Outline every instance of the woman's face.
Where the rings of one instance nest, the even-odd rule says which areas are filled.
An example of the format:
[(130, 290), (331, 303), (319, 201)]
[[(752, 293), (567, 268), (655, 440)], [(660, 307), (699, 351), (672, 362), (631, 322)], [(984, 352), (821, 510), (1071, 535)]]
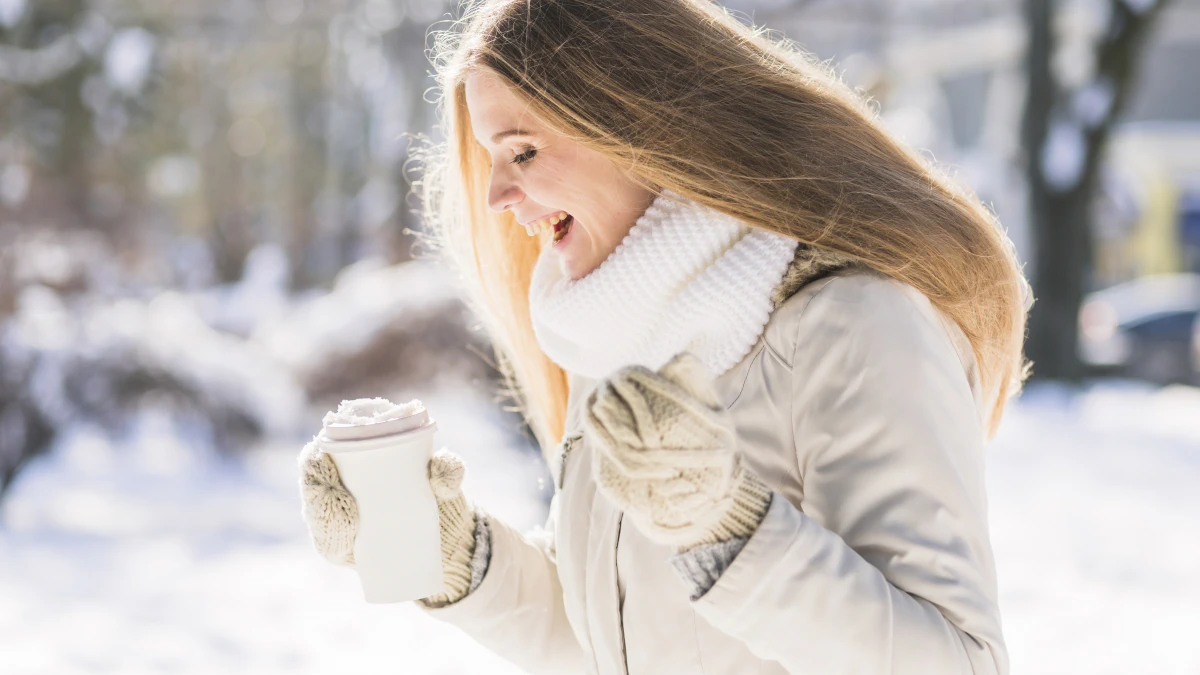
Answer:
[[(654, 199), (654, 193), (635, 183), (630, 176), (598, 152), (539, 127), (506, 82), (491, 71), (479, 68), (465, 79), (465, 95), (475, 138), (490, 155), (492, 161), (487, 200), (493, 211), (511, 210), (522, 225), (554, 229), (556, 240), (550, 242), (564, 275), (574, 280), (589, 274), (612, 252)], [(565, 213), (568, 217), (554, 226), (552, 219)]]

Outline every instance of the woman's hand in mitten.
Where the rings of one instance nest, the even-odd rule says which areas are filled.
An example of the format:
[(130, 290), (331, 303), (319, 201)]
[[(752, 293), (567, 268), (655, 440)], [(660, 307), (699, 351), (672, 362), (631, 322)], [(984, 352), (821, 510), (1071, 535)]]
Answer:
[[(353, 549), (359, 521), (356, 501), (341, 481), (335, 463), (314, 441), (305, 445), (299, 458), (303, 504), (302, 513), (315, 548), (324, 557), (335, 564), (354, 567)], [(425, 599), (428, 604), (446, 604), (465, 596), (472, 582), (471, 563), (475, 547), (475, 514), (461, 489), (466, 466), (458, 455), (444, 448), (434, 454), (428, 465), (429, 479), (438, 506), (443, 570), (443, 588), (440, 593)]]
[(732, 421), (717, 397), (709, 371), (695, 356), (684, 351), (656, 372), (640, 366), (625, 367), (600, 383), (586, 401), (585, 431), (598, 447), (593, 456), (593, 473), (601, 491), (628, 514), (645, 536), (683, 551), (698, 545), (751, 536), (766, 513), (772, 491), (743, 464)]
[(315, 439), (304, 445), (299, 458), (301, 477), (302, 515), (315, 548), (325, 558), (334, 564), (354, 567), (353, 547), (358, 527), (358, 511), (356, 501), (343, 484), (335, 464), (331, 457), (320, 448)]
[[(473, 556), (476, 546), (476, 511), (469, 503), (461, 489), (461, 485), (465, 474), (465, 462), (456, 454), (444, 448), (434, 453), (429, 465), (430, 482), (438, 505), (442, 551), (443, 591), (420, 601), (427, 606), (436, 607), (456, 602), (467, 595), (472, 588), (473, 578)], [(476, 583), (481, 580), (482, 568), (474, 579)], [(486, 565), (486, 561), (476, 561), (475, 566)]]

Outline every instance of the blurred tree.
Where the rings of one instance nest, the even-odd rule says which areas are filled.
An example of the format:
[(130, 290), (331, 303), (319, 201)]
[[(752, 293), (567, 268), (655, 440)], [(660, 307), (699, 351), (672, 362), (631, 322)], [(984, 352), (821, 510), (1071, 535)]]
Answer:
[(1035, 247), (1035, 263), (1032, 278), (1036, 301), (1031, 310), (1026, 354), (1032, 361), (1035, 378), (1076, 380), (1082, 376), (1082, 365), (1077, 351), (1078, 313), (1092, 261), (1091, 210), (1097, 191), (1099, 165), (1113, 124), (1124, 107), (1136, 76), (1138, 58), (1148, 30), (1167, 0), (1098, 0), (1087, 6), (1101, 18), (1094, 44), (1061, 44), (1059, 3), (1054, 0), (1025, 0), (1029, 46), (1026, 59), (1028, 86), (1022, 132), (1029, 188), (1029, 212)]
[[(0, 107), (3, 111), (3, 124), (0, 129), (12, 158), (20, 157), (29, 165), (22, 165), (34, 176), (28, 197), (31, 204), (56, 214), (55, 221), (84, 222), (87, 218), (88, 185), (86, 161), (91, 119), (79, 93), (83, 80), (94, 65), (81, 48), (76, 33), (86, 13), (86, 5), (78, 0), (62, 0), (42, 3), (25, 11), (10, 25), (0, 27)], [(53, 183), (40, 183), (37, 175), (55, 176)]]
[(271, 0), (265, 3), (116, 0), (9, 0), (0, 16), (0, 169), (21, 199), (0, 200), (0, 225), (102, 230), (139, 282), (168, 285), (187, 270), (172, 269), (172, 250), (183, 240), (206, 245), (214, 281), (239, 280), (247, 254), (261, 243), (277, 243), (287, 250), (293, 290), (329, 285), (340, 268), (370, 255), (396, 263), (410, 258), (413, 240), (404, 230), (419, 227), (414, 210), (404, 207), (411, 187), (402, 170), (410, 148), (403, 132), (430, 132), (434, 113), (423, 94), (429, 86), (426, 32), (457, 0)]
[[(408, 296), (413, 286), (387, 287), (388, 271), (408, 267), (409, 282), (433, 281), (413, 265), (390, 265), (408, 259), (418, 216), (403, 203), (409, 192), (409, 132), (424, 136), (433, 126), (426, 32), (458, 0), (169, 0), (0, 0), (0, 498), (22, 469), (74, 424), (116, 424), (137, 415), (144, 405), (168, 406), (189, 430), (198, 423), (211, 447), (231, 452), (259, 435), (293, 431), (279, 417), (281, 397), (336, 396), (345, 390), (406, 388), (449, 373), (473, 382), (498, 376), (462, 352), (485, 352), (484, 339), (446, 282), (436, 283), (437, 301), (423, 293), (416, 311), (393, 301)], [(344, 342), (336, 329), (316, 343), (305, 302), (337, 288), (358, 279), (355, 293), (338, 295), (341, 311), (352, 305), (365, 307), (367, 325)], [(256, 329), (293, 311), (298, 323), (266, 352), (253, 340)], [(270, 391), (270, 405), (247, 405), (243, 395), (275, 375), (285, 380), (301, 376)], [(325, 347), (313, 368), (282, 356), (308, 353), (297, 345)], [(390, 300), (396, 316), (382, 316), (373, 295)], [(167, 332), (156, 337), (146, 334), (148, 323)]]

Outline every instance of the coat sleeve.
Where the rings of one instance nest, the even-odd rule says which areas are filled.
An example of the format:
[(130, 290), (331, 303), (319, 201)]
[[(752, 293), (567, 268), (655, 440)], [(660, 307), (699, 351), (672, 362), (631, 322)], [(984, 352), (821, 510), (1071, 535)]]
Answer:
[(711, 589), (694, 603), (696, 611), (714, 626), (743, 641), (760, 658), (778, 661), (790, 672), (917, 675), (1006, 674), (1008, 660), (1001, 630), (983, 476), (984, 436), (974, 388), (974, 358), (961, 352), (962, 341), (924, 298), (911, 287), (873, 275), (861, 274), (829, 280), (796, 312), (792, 363), (790, 415), (804, 496), (799, 507), (776, 493), (762, 524)]
[[(491, 536), (491, 556), (485, 576), (477, 588), (458, 602), (439, 608), (420, 607), (435, 617), (457, 626), (481, 644), (534, 675), (564, 675), (584, 672), (584, 655), (567, 618), (552, 545), (536, 537), (523, 535), (497, 518), (489, 516)], [(552, 504), (547, 530), (553, 532), (556, 504)]]

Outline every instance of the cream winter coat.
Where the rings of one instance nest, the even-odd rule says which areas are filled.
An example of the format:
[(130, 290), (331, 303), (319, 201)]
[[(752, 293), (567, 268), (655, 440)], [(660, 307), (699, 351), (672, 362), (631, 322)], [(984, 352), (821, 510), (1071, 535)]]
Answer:
[(732, 415), (746, 463), (777, 493), (762, 524), (714, 586), (695, 602), (667, 562), (673, 550), (649, 541), (595, 488), (588, 439), (580, 434), (583, 404), (596, 381), (572, 375), (558, 486), (551, 507), (548, 542), (540, 543), (493, 519), (491, 561), (481, 585), (463, 600), (431, 612), (532, 673), (616, 675), (831, 675), (835, 673), (930, 675), (1007, 673), (985, 499), (982, 406), (974, 358), (964, 334), (912, 287), (859, 268), (844, 268), (805, 284), (820, 265), (799, 255), (777, 297), (779, 303), (751, 353), (717, 380), (718, 393)]

